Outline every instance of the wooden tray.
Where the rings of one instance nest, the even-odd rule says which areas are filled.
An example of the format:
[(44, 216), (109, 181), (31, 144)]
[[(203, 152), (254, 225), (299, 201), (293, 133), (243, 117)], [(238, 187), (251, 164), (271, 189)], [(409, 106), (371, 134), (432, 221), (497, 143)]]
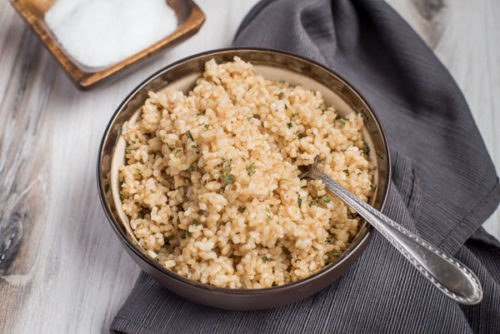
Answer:
[(129, 57), (118, 63), (107, 68), (93, 72), (84, 70), (78, 66), (59, 44), (55, 39), (44, 21), (44, 14), (56, 0), (10, 0), (12, 4), (17, 11), (30, 26), (61, 65), (78, 88), (82, 89), (86, 89), (107, 78), (129, 67), (134, 64), (155, 54), (169, 46), (186, 38), (196, 33), (204, 23), (205, 19), (205, 15), (201, 9), (191, 0), (166, 0), (167, 4), (175, 11), (178, 21), (178, 26), (177, 30), (156, 43), (134, 55)]

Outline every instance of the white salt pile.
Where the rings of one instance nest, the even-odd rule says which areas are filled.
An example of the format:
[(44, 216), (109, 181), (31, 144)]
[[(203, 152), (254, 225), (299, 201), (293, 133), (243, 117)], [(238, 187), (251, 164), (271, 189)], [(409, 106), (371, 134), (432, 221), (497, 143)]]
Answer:
[(175, 31), (177, 26), (177, 19), (173, 10), (167, 5), (165, 0), (57, 0), (45, 15), (45, 21), (63, 48), (80, 64), (90, 68), (103, 68), (114, 64), (150, 46)]

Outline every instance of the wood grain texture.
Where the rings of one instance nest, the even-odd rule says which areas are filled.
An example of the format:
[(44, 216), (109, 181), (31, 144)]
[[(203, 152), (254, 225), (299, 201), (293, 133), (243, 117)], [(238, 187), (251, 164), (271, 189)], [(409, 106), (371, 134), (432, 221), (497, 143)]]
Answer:
[(82, 68), (69, 56), (65, 52), (50, 32), (44, 21), (45, 12), (50, 8), (55, 0), (11, 0), (12, 4), (19, 14), (39, 37), (48, 49), (73, 81), (78, 88), (87, 89), (120, 72), (125, 71), (135, 64), (156, 54), (162, 50), (191, 36), (197, 32), (205, 20), (205, 16), (196, 3), (191, 0), (167, 0), (168, 4), (175, 12), (180, 24), (174, 32), (147, 48), (111, 66), (95, 72), (90, 70), (86, 70)]
[[(98, 145), (105, 127), (113, 111), (132, 88), (160, 67), (186, 56), (205, 50), (229, 46), (240, 21), (256, 0), (200, 0), (199, 4), (208, 19), (198, 34), (169, 50), (151, 58), (128, 75), (104, 84), (92, 91), (81, 92), (74, 87), (62, 69), (6, 1), (0, 3), (0, 106), (0, 333), (91, 333), (108, 332), (109, 324), (131, 289), (140, 270), (126, 254), (106, 221), (98, 199), (95, 172)], [(495, 131), (500, 124), (495, 108), (500, 102), (500, 20), (500, 2), (496, 0), (471, 1), (467, 0), (388, 0), (390, 4), (412, 25), (450, 70), (465, 94), (494, 161), (500, 166), (500, 135)], [(500, 238), (500, 214), (498, 210), (487, 222), (487, 229)]]

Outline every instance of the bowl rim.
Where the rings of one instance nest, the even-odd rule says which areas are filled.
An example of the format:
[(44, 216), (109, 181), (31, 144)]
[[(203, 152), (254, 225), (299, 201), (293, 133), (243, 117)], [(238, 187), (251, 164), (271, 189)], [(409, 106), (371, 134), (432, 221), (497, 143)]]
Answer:
[(308, 62), (334, 75), (337, 79), (350, 88), (353, 92), (368, 108), (379, 128), (387, 158), (387, 185), (381, 200), (380, 211), (384, 211), (390, 191), (392, 175), (392, 169), (390, 148), (385, 130), (373, 108), (354, 86), (335, 71), (315, 61), (293, 53), (271, 48), (249, 47), (226, 47), (200, 52), (176, 61), (159, 69), (145, 79), (132, 90), (117, 107), (106, 127), (99, 146), (97, 161), (97, 184), (100, 201), (108, 221), (124, 245), (138, 257), (170, 278), (195, 288), (207, 290), (213, 293), (240, 295), (256, 295), (298, 288), (326, 275), (349, 260), (368, 242), (375, 230), (368, 222), (366, 230), (357, 243), (350, 248), (337, 260), (311, 275), (303, 279), (277, 286), (257, 289), (235, 289), (218, 287), (189, 279), (166, 268), (135, 247), (118, 226), (105, 199), (105, 189), (101, 177), (102, 155), (105, 143), (114, 122), (132, 98), (152, 81), (172, 68), (195, 58), (212, 54), (215, 55), (219, 53), (241, 51), (276, 53)]

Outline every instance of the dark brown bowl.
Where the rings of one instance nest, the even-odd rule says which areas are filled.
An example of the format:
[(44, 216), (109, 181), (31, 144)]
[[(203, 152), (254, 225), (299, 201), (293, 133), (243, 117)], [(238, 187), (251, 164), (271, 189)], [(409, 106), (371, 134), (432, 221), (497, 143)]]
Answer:
[(333, 282), (347, 270), (361, 254), (373, 233), (371, 226), (364, 222), (349, 247), (339, 259), (306, 279), (275, 287), (260, 289), (233, 289), (216, 287), (187, 279), (165, 268), (148, 256), (135, 239), (121, 211), (119, 203), (117, 170), (124, 153), (124, 147), (120, 137), (123, 123), (136, 113), (147, 97), (148, 91), (157, 91), (169, 85), (174, 86), (179, 89), (188, 90), (203, 71), (205, 62), (213, 58), (219, 63), (230, 61), (236, 56), (252, 63), (256, 71), (272, 79), (283, 79), (293, 84), (300, 84), (311, 89), (320, 90), (328, 104), (334, 105), (340, 114), (353, 111), (361, 113), (365, 119), (364, 135), (371, 148), (370, 157), (377, 165), (376, 183), (377, 187), (376, 193), (371, 200), (371, 204), (377, 209), (382, 210), (388, 195), (391, 176), (390, 155), (385, 133), (374, 112), (361, 96), (342, 78), (330, 70), (310, 60), (294, 55), (267, 49), (225, 49), (206, 52), (181, 60), (162, 69), (144, 81), (123, 101), (114, 114), (104, 134), (99, 151), (97, 174), (98, 185), (101, 201), (108, 219), (128, 253), (141, 268), (171, 291), (192, 301), (215, 307), (233, 310), (251, 310), (271, 308), (287, 304), (308, 297), (324, 288)]

